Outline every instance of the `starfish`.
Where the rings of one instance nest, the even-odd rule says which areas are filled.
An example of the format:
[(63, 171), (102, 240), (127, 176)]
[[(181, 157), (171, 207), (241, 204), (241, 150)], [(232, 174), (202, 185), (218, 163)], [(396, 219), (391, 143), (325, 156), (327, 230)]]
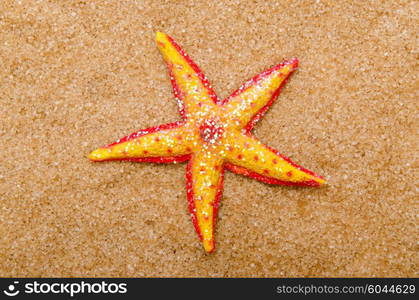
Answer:
[(298, 60), (294, 58), (277, 65), (248, 80), (237, 90), (224, 100), (218, 98), (206, 77), (199, 68), (171, 37), (161, 32), (156, 33), (156, 43), (167, 65), (174, 93), (182, 120), (172, 123), (141, 130), (124, 137), (111, 144), (90, 152), (89, 158), (93, 161), (126, 160), (138, 162), (177, 163), (188, 161), (186, 169), (186, 186), (189, 211), (196, 231), (206, 252), (211, 253), (215, 248), (214, 235), (216, 216), (222, 194), (224, 169), (270, 184), (301, 186), (321, 186), (326, 182), (322, 177), (296, 164), (277, 151), (263, 144), (252, 135), (251, 131), (256, 123), (264, 114), (278, 96), (287, 79), (298, 66)]

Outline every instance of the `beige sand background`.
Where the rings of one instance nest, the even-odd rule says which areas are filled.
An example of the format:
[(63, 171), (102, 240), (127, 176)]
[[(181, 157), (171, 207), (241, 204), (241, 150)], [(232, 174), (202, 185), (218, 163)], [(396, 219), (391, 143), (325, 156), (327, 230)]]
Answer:
[[(391, 276), (418, 276), (418, 210), (415, 185), (418, 179), (417, 135), (418, 87), (418, 1), (60, 1), (0, 1), (0, 143), (0, 276)], [(319, 189), (270, 186), (228, 172), (216, 232), (217, 250), (212, 256), (205, 254), (194, 231), (187, 209), (184, 174), (186, 165), (160, 165), (120, 162), (93, 164), (86, 159), (91, 150), (139, 129), (179, 119), (166, 68), (154, 42), (157, 29), (173, 36), (202, 68), (221, 97), (225, 97), (248, 78), (287, 58), (297, 56), (301, 63), (277, 102), (254, 130), (261, 140), (328, 179), (330, 186)]]

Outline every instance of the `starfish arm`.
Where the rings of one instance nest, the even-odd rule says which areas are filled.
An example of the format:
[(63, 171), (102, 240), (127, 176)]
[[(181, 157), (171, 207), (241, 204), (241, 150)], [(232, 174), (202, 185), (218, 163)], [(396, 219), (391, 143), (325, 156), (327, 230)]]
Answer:
[(174, 94), (178, 102), (180, 114), (185, 118), (195, 112), (202, 110), (205, 105), (210, 109), (214, 107), (215, 103), (218, 103), (218, 99), (208, 80), (199, 68), (171, 37), (161, 32), (156, 32), (156, 41), (159, 49), (168, 67), (170, 77), (173, 88)]
[(266, 183), (287, 185), (310, 186), (319, 186), (324, 184), (325, 180), (320, 176), (296, 164), (289, 159), (273, 149), (264, 145), (250, 134), (236, 133), (232, 135), (230, 150), (226, 152), (226, 162), (225, 167), (230, 171), (256, 179)]
[(246, 131), (250, 131), (269, 108), (278, 96), (287, 79), (298, 66), (298, 60), (295, 58), (289, 61), (286, 61), (271, 68), (250, 79), (246, 82), (230, 96), (223, 101), (223, 107), (226, 115), (228, 115), (231, 120), (235, 122), (238, 128), (245, 128)]
[(202, 149), (202, 150), (193, 154), (188, 164), (186, 175), (187, 186), (186, 186), (189, 205), (189, 209), (195, 229), (201, 240), (204, 248), (206, 252), (210, 253), (215, 249), (214, 230), (219, 202), (222, 194), (224, 171), (223, 162), (221, 158), (214, 152)]
[(187, 128), (181, 122), (177, 122), (158, 126), (138, 131), (111, 144), (97, 149), (90, 153), (89, 158), (93, 161), (124, 160), (143, 162), (167, 163), (174, 162), (180, 162), (188, 160), (192, 151), (191, 147), (188, 145), (190, 142), (190, 135)]

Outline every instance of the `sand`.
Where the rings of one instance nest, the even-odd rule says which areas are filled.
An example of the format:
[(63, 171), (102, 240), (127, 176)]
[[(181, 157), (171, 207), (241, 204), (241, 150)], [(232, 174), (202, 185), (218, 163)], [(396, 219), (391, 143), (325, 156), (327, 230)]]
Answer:
[[(417, 131), (418, 91), (418, 2), (410, 1), (195, 1), (0, 1), (0, 276), (101, 276), (118, 277), (165, 276), (265, 277), (308, 276), (315, 277), (418, 276), (418, 207), (417, 203), (418, 159)], [(86, 158), (90, 151), (139, 129), (179, 120), (165, 65), (154, 42), (155, 31), (162, 31), (172, 36), (191, 56), (210, 79), (219, 97), (224, 98), (249, 78), (286, 58), (298, 57), (301, 65), (284, 89), (279, 99), (255, 128), (255, 135), (262, 141), (326, 178), (330, 184), (324, 188), (294, 188), (268, 185), (227, 172), (216, 232), (217, 250), (211, 256), (204, 253), (188, 215), (185, 187), (185, 164), (168, 165), (122, 162), (92, 163)]]

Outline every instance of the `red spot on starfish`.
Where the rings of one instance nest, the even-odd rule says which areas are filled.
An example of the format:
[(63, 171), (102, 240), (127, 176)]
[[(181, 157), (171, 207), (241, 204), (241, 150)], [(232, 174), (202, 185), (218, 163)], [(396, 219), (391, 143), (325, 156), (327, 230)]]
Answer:
[(200, 126), (199, 129), (199, 133), (203, 141), (207, 143), (214, 143), (220, 139), (224, 131), (224, 128), (213, 120), (209, 119), (210, 120), (204, 120)]

